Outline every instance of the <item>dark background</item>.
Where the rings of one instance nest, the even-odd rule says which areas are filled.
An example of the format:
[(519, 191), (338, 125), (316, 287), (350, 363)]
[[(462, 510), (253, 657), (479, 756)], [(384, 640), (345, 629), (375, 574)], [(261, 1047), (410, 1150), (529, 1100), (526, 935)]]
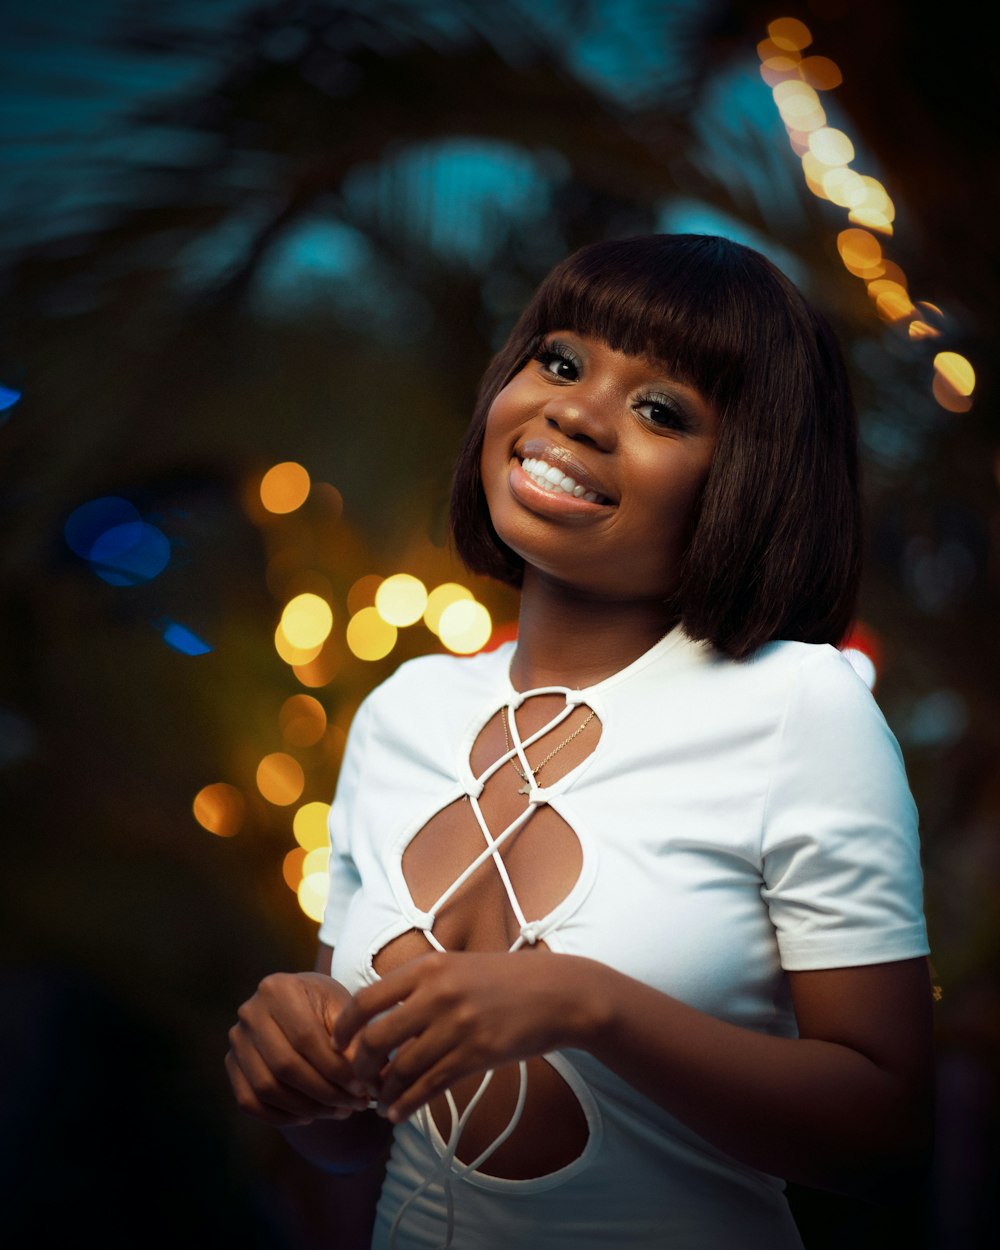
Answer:
[[(344, 733), (359, 699), (405, 657), (441, 646), (421, 624), (405, 630), (384, 661), (363, 663), (343, 645), (350, 587), (364, 574), (415, 573), (429, 584), (464, 579), (504, 629), (517, 607), (503, 589), (467, 579), (448, 551), (444, 521), (450, 465), (483, 367), (541, 275), (577, 244), (663, 228), (726, 233), (769, 253), (832, 318), (846, 348), (863, 422), (868, 551), (858, 630), (877, 667), (876, 696), (901, 742), (921, 815), (935, 981), (939, 1070), (937, 1151), (923, 1184), (877, 1208), (795, 1194), (809, 1249), (886, 1244), (965, 1250), (983, 1245), (996, 1215), (1000, 927), (997, 608), (1000, 530), (994, 360), (998, 191), (992, 46), (971, 6), (825, 0), (793, 7), (647, 0), (331, 3), (2, 3), (0, 154), (0, 549), (0, 784), (3, 807), (0, 1181), (5, 1227), (54, 1239), (92, 1232), (107, 1246), (195, 1243), (286, 1250), (351, 1246), (349, 1184), (326, 1182), (232, 1105), (221, 1063), (234, 1010), (267, 971), (311, 965), (316, 928), (282, 878), (294, 807), (269, 804), (255, 789), (256, 762), (283, 744), (277, 711), (302, 686), (271, 642), (282, 604), (300, 579), (321, 576), (334, 608), (334, 677), (308, 692), (323, 703), (330, 725), (321, 742), (295, 752), (306, 774), (302, 802), (331, 798)], [(940, 335), (922, 340), (883, 320), (836, 250), (848, 213), (808, 192), (754, 50), (774, 17), (801, 18), (844, 79), (823, 97), (829, 120), (853, 138), (856, 170), (882, 179), (898, 210), (887, 252)], [(169, 541), (168, 563), (111, 585), (67, 543), (65, 523), (83, 503), (112, 496), (125, 499)], [(264, 470), (279, 460), (300, 461), (322, 487), (290, 515), (265, 514), (255, 490)], [(236, 837), (214, 838), (191, 814), (195, 793), (220, 780), (242, 791), (247, 811)], [(970, 411), (948, 412), (931, 395), (934, 353), (962, 352), (978, 374)], [(194, 656), (166, 645), (166, 625), (182, 624), (212, 649)]]

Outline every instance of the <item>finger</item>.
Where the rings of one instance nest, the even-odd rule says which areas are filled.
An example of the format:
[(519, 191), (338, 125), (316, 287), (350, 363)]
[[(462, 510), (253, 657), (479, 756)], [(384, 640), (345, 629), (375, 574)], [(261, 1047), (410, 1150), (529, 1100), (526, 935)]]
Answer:
[(332, 1039), (335, 1050), (341, 1051), (346, 1050), (354, 1036), (376, 1016), (387, 1011), (408, 997), (412, 992), (415, 985), (414, 967), (424, 962), (422, 958), (406, 965), (374, 984), (360, 989), (340, 1012), (334, 1025)]
[(380, 1095), (381, 1104), (387, 1107), (385, 1115), (390, 1124), (401, 1124), (403, 1120), (407, 1120), (424, 1106), (462, 1078), (477, 1070), (476, 1065), (461, 1064), (454, 1051), (446, 1050), (444, 1055), (429, 1066), (425, 1066), (422, 1060), (415, 1060), (419, 1073), (412, 1081), (403, 1073), (390, 1069)]
[(232, 1081), (237, 1070), (257, 1103), (282, 1116), (291, 1116), (298, 1120), (310, 1120), (336, 1112), (358, 1110), (368, 1104), (364, 1097), (354, 1095), (343, 1088), (320, 1084), (315, 1096), (294, 1085), (290, 1085), (264, 1063), (258, 1053), (251, 1048), (240, 1050), (231, 1048), (227, 1065)]
[(254, 1036), (262, 1053), (269, 1062), (283, 1066), (292, 1062), (291, 1056), (301, 1057), (310, 1069), (331, 1084), (340, 1084), (347, 1076), (343, 1058), (332, 1048), (328, 1026), (318, 1013), (323, 1007), (311, 998), (296, 978), (278, 974), (262, 980), (257, 994), (239, 1009), (238, 1018)]
[(265, 992), (261, 992), (239, 1009), (237, 1026), (231, 1034), (231, 1043), (238, 1056), (250, 1049), (256, 1050), (269, 1068), (283, 1082), (319, 1100), (330, 1087), (351, 1089), (354, 1075), (346, 1058), (333, 1050), (327, 1029), (318, 1022), (313, 1011), (305, 1007), (304, 1000), (297, 998), (274, 1005), (269, 1004)]
[(357, 1032), (352, 1043), (353, 1048), (352, 1065), (356, 1079), (379, 1094), (380, 1100), (384, 1071), (395, 1053), (418, 1038), (438, 1020), (427, 997), (415, 994), (402, 1003), (398, 1003), (372, 1020)]
[[(488, 1048), (474, 1043), (474, 1032), (463, 1013), (458, 1015), (433, 1017), (393, 1048), (393, 1053), (385, 1058), (380, 1073), (381, 1080), (378, 1089), (379, 1103), (392, 1107), (406, 1093), (407, 1099), (403, 1114), (408, 1115), (465, 1074), (484, 1072), (495, 1064)], [(363, 1036), (383, 1022), (378, 1021), (367, 1030)]]
[[(247, 1078), (231, 1050), (225, 1058), (225, 1065), (236, 1101), (242, 1111), (276, 1127), (286, 1127), (311, 1123), (317, 1116), (315, 1107), (311, 1113), (298, 1113), (279, 1107), (261, 1099)], [(351, 1113), (347, 1108), (335, 1112), (325, 1111), (326, 1115), (338, 1118)]]
[(331, 1080), (316, 1070), (291, 1048), (277, 1025), (250, 1035), (239, 1022), (230, 1032), (230, 1054), (260, 1101), (280, 1111), (297, 1115), (308, 1114), (312, 1116), (329, 1108), (354, 1107), (364, 1097), (364, 1091), (358, 1086), (348, 1063), (337, 1055), (337, 1079)]

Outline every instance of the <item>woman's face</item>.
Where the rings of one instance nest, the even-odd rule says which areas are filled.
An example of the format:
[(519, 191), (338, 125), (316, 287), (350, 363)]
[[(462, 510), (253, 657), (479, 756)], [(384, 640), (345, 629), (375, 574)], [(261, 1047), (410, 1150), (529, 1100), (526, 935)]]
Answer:
[(604, 341), (572, 332), (556, 332), (546, 336), (536, 356), (499, 392), (488, 412), (481, 463), (482, 479), (493, 525), (502, 540), (540, 574), (602, 599), (662, 600), (674, 587), (681, 557), (688, 543), (694, 511), (708, 474), (718, 435), (718, 416), (699, 391), (675, 379), (654, 361), (612, 350)]

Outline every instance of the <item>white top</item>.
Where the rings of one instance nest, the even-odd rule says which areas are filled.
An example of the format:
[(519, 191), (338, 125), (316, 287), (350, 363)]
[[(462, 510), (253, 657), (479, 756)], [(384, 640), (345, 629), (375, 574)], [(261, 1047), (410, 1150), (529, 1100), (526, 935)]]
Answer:
[[(582, 872), (567, 896), (549, 915), (522, 929), (521, 941), (543, 939), (551, 950), (598, 959), (704, 1012), (761, 1033), (796, 1035), (785, 972), (888, 962), (927, 954), (915, 814), (898, 746), (866, 685), (833, 647), (782, 642), (767, 645), (746, 663), (730, 661), (675, 630), (624, 670), (584, 691), (563, 693), (597, 711), (603, 731), (594, 753), (548, 788), (533, 788), (529, 803), (550, 805), (577, 834), (582, 848)], [(745, 1250), (783, 1250), (800, 1244), (777, 1180), (740, 1164), (711, 1146), (582, 1051), (547, 1057), (582, 1105), (590, 1136), (581, 1157), (553, 1174), (526, 1181), (505, 1180), (452, 1163), (429, 1114), (397, 1128), (373, 1246), (390, 1246), (389, 1226), (409, 1197), (395, 1237), (398, 1247), (438, 1247), (447, 1241), (446, 1203), (453, 1198), (455, 1250), (579, 1250), (626, 1246), (699, 1250), (719, 1243)], [(513, 643), (472, 658), (429, 656), (406, 663), (364, 702), (352, 726), (331, 814), (331, 886), (320, 939), (335, 948), (332, 975), (352, 990), (378, 979), (371, 960), (393, 938), (416, 927), (434, 942), (434, 914), (414, 907), (402, 870), (403, 850), (434, 814), (464, 795), (474, 804), (484, 782), (470, 772), (469, 749), (499, 707), (515, 707), (534, 692), (516, 693), (508, 679)], [(498, 832), (484, 829), (484, 858), (489, 858)]]

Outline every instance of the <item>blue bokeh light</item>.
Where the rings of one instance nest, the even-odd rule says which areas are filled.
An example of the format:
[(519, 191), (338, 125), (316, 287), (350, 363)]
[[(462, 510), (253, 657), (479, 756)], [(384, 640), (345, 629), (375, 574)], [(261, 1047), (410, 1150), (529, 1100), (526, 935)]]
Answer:
[(110, 585), (129, 586), (150, 580), (162, 572), (170, 560), (171, 550), (169, 540), (158, 528), (142, 521), (129, 521), (104, 531), (93, 544), (88, 559), (95, 574)]
[(113, 528), (142, 520), (138, 511), (128, 500), (114, 496), (97, 498), (82, 505), (71, 513), (64, 526), (64, 536), (71, 550), (86, 560), (90, 560), (93, 547), (105, 532)]
[(185, 627), (175, 622), (168, 622), (163, 629), (163, 640), (170, 646), (183, 654), (190, 655), (199, 655), (211, 652), (214, 648)]
[(22, 392), (5, 386), (0, 383), (0, 413), (5, 413), (17, 403), (22, 396)]
[(71, 550), (88, 562), (96, 575), (110, 585), (131, 586), (153, 579), (167, 566), (171, 557), (170, 541), (160, 529), (142, 520), (139, 511), (128, 500), (115, 496), (107, 496), (83, 504), (72, 512), (64, 525), (64, 536)]

